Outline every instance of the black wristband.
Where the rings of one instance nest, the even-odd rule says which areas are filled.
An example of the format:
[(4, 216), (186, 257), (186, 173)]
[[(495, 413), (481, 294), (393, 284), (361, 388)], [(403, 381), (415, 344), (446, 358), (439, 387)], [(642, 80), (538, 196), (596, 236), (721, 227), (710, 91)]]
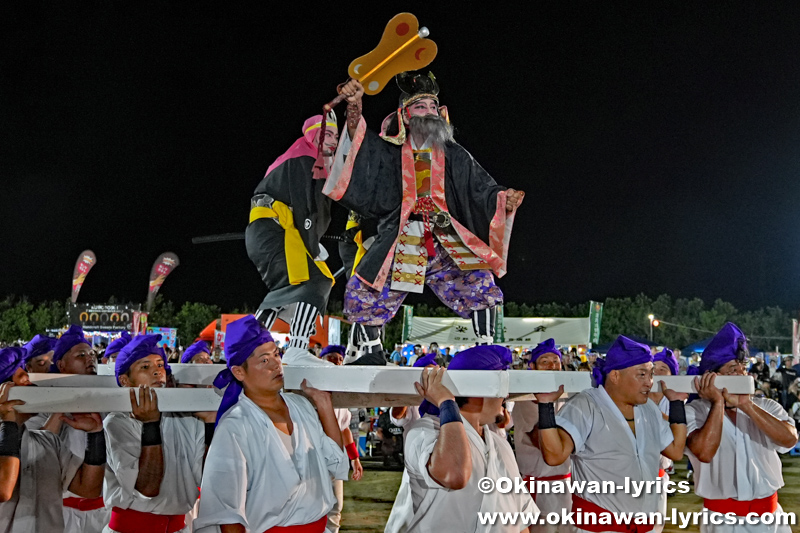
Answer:
[(675, 400), (669, 402), (669, 414), (668, 416), (670, 424), (687, 424), (685, 410), (685, 403), (681, 400)]
[(540, 430), (547, 429), (556, 428), (557, 426), (555, 418), (555, 408), (553, 403), (544, 403), (540, 402), (538, 405), (539, 417), (538, 426)]
[(160, 420), (152, 422), (147, 422), (143, 424), (142, 433), (142, 446), (149, 446), (160, 445), (162, 444), (162, 440), (160, 428)]
[(4, 421), (0, 423), (0, 456), (7, 456), (20, 458), (21, 441), (20, 434), (20, 428), (15, 421)]
[(91, 466), (98, 466), (106, 464), (106, 447), (104, 435), (104, 431), (100, 431), (87, 434), (87, 442), (84, 459), (84, 463)]
[(216, 423), (204, 423), (205, 431), (205, 445), (210, 447), (213, 437)]

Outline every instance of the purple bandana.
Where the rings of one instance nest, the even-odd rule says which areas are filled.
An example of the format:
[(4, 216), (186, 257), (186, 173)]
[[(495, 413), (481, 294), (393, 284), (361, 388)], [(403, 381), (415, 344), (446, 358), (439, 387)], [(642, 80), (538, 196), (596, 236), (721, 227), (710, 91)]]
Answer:
[(89, 343), (86, 339), (82, 328), (78, 325), (73, 324), (69, 328), (57, 341), (54, 348), (54, 355), (53, 355), (51, 372), (59, 373), (56, 364), (67, 352), (75, 346), (83, 343), (89, 345)]
[(413, 367), (425, 367), (429, 365), (436, 365), (435, 359), (436, 355), (435, 353), (430, 353), (421, 356), (417, 358), (413, 364)]
[(678, 360), (671, 349), (665, 348), (664, 350), (657, 353), (653, 356), (653, 362), (661, 361), (667, 365), (670, 369), (672, 375), (679, 375), (679, 365)]
[(344, 356), (346, 351), (346, 347), (341, 345), (329, 345), (321, 350), (319, 357), (324, 358), (328, 354), (333, 352), (338, 353)]
[(560, 350), (556, 346), (553, 338), (544, 341), (540, 343), (532, 350), (530, 362), (535, 363), (538, 358), (543, 355), (550, 353), (557, 355), (561, 360), (562, 356)]
[(206, 342), (202, 340), (198, 340), (186, 349), (183, 354), (180, 361), (183, 364), (191, 363), (192, 359), (197, 355), (203, 353), (211, 354), (210, 348)]
[(620, 335), (608, 350), (605, 359), (597, 358), (592, 374), (598, 387), (602, 385), (607, 374), (614, 370), (620, 370), (648, 362), (653, 362), (653, 357), (648, 346), (637, 342), (624, 336)]
[(130, 334), (126, 330), (121, 334), (120, 338), (116, 339), (109, 344), (105, 351), (105, 357), (109, 357), (114, 354), (119, 353), (127, 344), (131, 342), (132, 338)]
[[(480, 345), (462, 351), (456, 354), (448, 367), (448, 370), (507, 370), (513, 362), (513, 358), (510, 350), (502, 345)], [(419, 412), (422, 417), (427, 413), (435, 416), (439, 416), (439, 409), (425, 399), (420, 406)]]
[(148, 356), (153, 354), (161, 356), (164, 362), (168, 375), (171, 373), (164, 350), (157, 344), (163, 337), (160, 335), (137, 335), (124, 347), (119, 352), (116, 360), (115, 369), (115, 373), (117, 382), (121, 387), (119, 376), (128, 372), (133, 363)]
[(8, 381), (12, 378), (18, 368), (22, 366), (26, 351), (24, 348), (18, 347), (9, 347), (0, 350), (0, 383)]
[(39, 334), (34, 337), (34, 338), (23, 346), (26, 351), (25, 358), (24, 357), (25, 363), (36, 357), (43, 355), (54, 350), (57, 340), (54, 338)]
[(274, 342), (269, 332), (253, 315), (247, 315), (227, 325), (225, 339), (225, 348), (228, 367), (220, 371), (213, 383), (216, 388), (225, 389), (221, 403), (217, 413), (217, 424), (225, 412), (236, 404), (243, 389), (241, 385), (235, 378), (230, 370), (232, 366), (241, 366), (259, 345)]
[(716, 371), (722, 366), (732, 360), (737, 360), (744, 361), (748, 356), (747, 340), (744, 334), (737, 326), (728, 321), (715, 336), (704, 350), (702, 356), (699, 367), (700, 375), (710, 371)]

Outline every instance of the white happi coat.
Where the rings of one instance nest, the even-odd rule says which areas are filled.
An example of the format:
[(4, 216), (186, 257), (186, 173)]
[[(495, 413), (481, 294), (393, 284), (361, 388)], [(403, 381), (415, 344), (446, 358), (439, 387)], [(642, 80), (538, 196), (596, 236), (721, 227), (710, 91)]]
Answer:
[(62, 493), (69, 485), (77, 470), (70, 468), (71, 453), (55, 433), (43, 430), (29, 430), (23, 426), (20, 455), (20, 471), (18, 480), (11, 499), (0, 504), (0, 533), (62, 533), (64, 529), (62, 509)]
[(206, 460), (199, 514), (193, 525), (196, 533), (217, 532), (220, 524), (243, 524), (248, 531), (261, 533), (275, 526), (299, 525), (313, 523), (327, 514), (336, 502), (330, 478), (347, 479), (349, 468), (348, 456), (324, 431), (318, 416), (309, 400), (297, 394), (280, 393), (288, 407), (293, 426), (291, 438), (294, 450), (291, 456), (279, 437), (278, 431), (266, 413), (242, 393), (238, 401), (220, 420)]
[(461, 533), (482, 532), (518, 532), (526, 526), (516, 525), (479, 525), (478, 512), (513, 512), (533, 513), (538, 510), (529, 494), (501, 493), (494, 491), (483, 495), (479, 489), (480, 478), (487, 477), (495, 480), (503, 476), (513, 478), (520, 476), (510, 445), (498, 435), (483, 425), (483, 439), (466, 419), (462, 419), (471, 448), (472, 472), (467, 486), (460, 490), (445, 489), (430, 476), (427, 466), (439, 436), (439, 417), (425, 416), (412, 424), (404, 436), (405, 471), (398, 494), (409, 494), (411, 498), (398, 499), (394, 505), (385, 529), (387, 533), (403, 532), (430, 533), (457, 532)]
[[(556, 424), (570, 434), (574, 444), (572, 459), (572, 478), (574, 483), (594, 481), (611, 481), (618, 487), (624, 487), (626, 477), (633, 481), (657, 480), (661, 453), (674, 439), (668, 422), (664, 420), (658, 406), (650, 399), (644, 404), (634, 406), (635, 437), (619, 408), (615, 405), (604, 387), (600, 387), (586, 390), (568, 399), (556, 416)], [(637, 498), (621, 489), (610, 494), (576, 493), (576, 495), (611, 512), (657, 512), (659, 495), (652, 489), (648, 495), (646, 490)]]
[[(541, 450), (533, 444), (528, 434), (539, 422), (538, 404), (532, 401), (517, 401), (513, 412), (516, 428), (515, 435), (516, 457), (520, 472), (524, 476), (530, 476), (535, 478), (564, 475), (571, 472), (571, 457), (561, 465), (551, 466), (544, 461)], [(543, 492), (536, 494), (535, 501), (543, 516), (552, 512), (561, 513), (562, 509), (572, 510), (572, 498), (568, 490), (563, 490), (561, 494), (553, 493), (555, 485), (565, 485), (565, 480), (557, 480), (548, 482), (550, 489), (550, 493)], [(558, 525), (548, 524), (531, 525), (531, 532), (544, 533), (552, 533), (559, 530)], [(555, 403), (558, 411), (563, 405), (564, 401), (559, 401)], [(562, 527), (562, 532), (568, 529)]]
[[(104, 482), (104, 500), (107, 507), (115, 507), (162, 515), (184, 515), (192, 510), (198, 497), (203, 469), (203, 458), (205, 451), (205, 432), (204, 423), (192, 415), (183, 415), (175, 413), (162, 413), (161, 422), (162, 447), (164, 471), (158, 495), (153, 497), (144, 496), (134, 488), (138, 476), (141, 451), (142, 422), (131, 417), (129, 413), (111, 413), (104, 420), (107, 450), (107, 464)], [(114, 531), (107, 527), (103, 530), (109, 532)], [(188, 526), (181, 531), (190, 530)]]
[[(778, 453), (788, 453), (792, 448), (783, 448), (772, 442), (744, 412), (737, 410), (735, 425), (728, 416), (724, 415), (720, 445), (717, 452), (710, 463), (701, 463), (687, 446), (686, 452), (690, 459), (694, 470), (695, 493), (701, 497), (711, 499), (734, 499), (744, 501), (769, 497), (784, 486), (781, 463)], [(763, 525), (723, 525), (701, 525), (701, 533), (791, 533), (791, 526)], [(689, 434), (704, 425), (711, 409), (711, 402), (701, 399), (696, 399), (686, 405), (687, 429)], [(753, 397), (751, 402), (780, 420), (793, 422), (787, 412), (776, 402), (770, 399)], [(779, 504), (777, 512), (783, 512)]]

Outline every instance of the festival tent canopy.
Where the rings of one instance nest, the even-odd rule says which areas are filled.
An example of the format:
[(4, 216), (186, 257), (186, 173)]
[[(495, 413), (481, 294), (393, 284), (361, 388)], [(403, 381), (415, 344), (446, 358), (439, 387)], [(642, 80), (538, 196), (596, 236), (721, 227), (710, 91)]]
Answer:
[[(510, 346), (530, 348), (547, 339), (554, 338), (556, 345), (588, 345), (590, 336), (590, 317), (574, 318), (527, 318), (504, 318), (502, 323), (503, 335), (495, 334), (495, 343), (506, 344)], [(471, 321), (459, 318), (421, 317), (413, 317), (408, 342), (425, 345), (435, 342), (442, 346), (467, 346), (475, 344), (477, 340), (474, 334)]]

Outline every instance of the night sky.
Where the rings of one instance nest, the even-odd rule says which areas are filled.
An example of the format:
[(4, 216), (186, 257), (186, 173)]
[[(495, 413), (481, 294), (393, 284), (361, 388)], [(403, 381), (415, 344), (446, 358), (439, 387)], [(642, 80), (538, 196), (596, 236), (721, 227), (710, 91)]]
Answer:
[[(440, 51), (431, 66), (456, 129), (456, 138), (503, 185), (527, 191), (511, 240), (509, 272), (500, 282), (508, 300), (521, 302), (580, 301), (644, 293), (729, 300), (744, 310), (771, 304), (797, 310), (799, 298), (800, 236), (800, 2), (725, 2), (715, 6), (696, 3), (530, 2), (524, 14), (496, 1), (446, 10), (441, 3), (328, 3), (327, 13), (310, 4), (262, 2), (251, 8), (232, 3), (122, 2), (18, 2), (0, 7), (0, 82), (2, 252), (0, 256), (0, 294), (25, 294), (33, 300), (68, 298), (73, 264), (82, 249), (92, 249), (99, 259), (82, 290), (80, 302), (104, 302), (112, 295), (124, 300), (144, 301), (151, 264), (161, 251), (175, 251), (182, 261), (160, 291), (167, 299), (213, 302), (225, 308), (258, 303), (266, 292), (240, 241), (209, 245), (191, 245), (193, 236), (245, 231), (251, 193), (271, 162), (300, 136), (301, 123), (334, 96), (351, 60), (375, 47), (386, 23), (396, 12), (411, 11), (429, 30)], [(372, 128), (395, 107), (399, 90), (392, 84), (378, 96), (364, 98), (365, 117)], [(343, 230), (344, 211), (338, 207), (329, 234)], [(342, 282), (332, 296), (341, 300)]]

